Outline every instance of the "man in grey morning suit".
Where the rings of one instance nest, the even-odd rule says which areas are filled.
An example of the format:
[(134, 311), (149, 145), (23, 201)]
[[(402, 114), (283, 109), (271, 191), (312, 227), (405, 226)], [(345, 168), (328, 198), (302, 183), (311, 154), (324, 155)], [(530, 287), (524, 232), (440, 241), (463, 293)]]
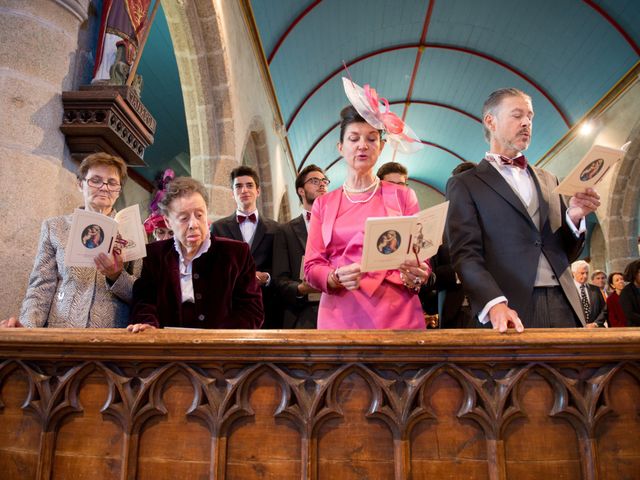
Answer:
[(527, 164), (522, 152), (529, 147), (534, 113), (530, 96), (516, 89), (501, 89), (491, 94), (483, 106), (483, 125), (490, 150), (476, 168), (453, 177), (447, 183), (447, 199), (451, 200), (447, 222), (447, 241), (455, 268), (470, 299), (472, 314), (482, 323), (490, 321), (494, 329), (504, 332), (511, 326), (522, 332), (525, 327), (573, 327), (586, 324), (569, 267), (571, 261), (579, 255), (584, 241), (584, 217), (595, 210), (600, 204), (598, 194), (592, 189), (576, 193), (569, 201), (568, 208), (561, 196), (552, 192), (558, 181), (552, 174)]

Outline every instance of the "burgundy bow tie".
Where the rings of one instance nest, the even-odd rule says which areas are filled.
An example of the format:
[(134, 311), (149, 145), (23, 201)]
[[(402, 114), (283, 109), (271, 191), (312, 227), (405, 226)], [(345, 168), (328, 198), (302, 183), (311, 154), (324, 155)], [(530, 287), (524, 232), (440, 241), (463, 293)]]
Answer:
[(311, 220), (311, 212), (307, 211), (305, 213), (306, 216), (306, 220), (309, 221)]
[(249, 220), (250, 222), (255, 223), (256, 221), (256, 217), (255, 213), (253, 213), (247, 216), (238, 214), (237, 216), (237, 220), (239, 224), (242, 224), (245, 220)]
[(513, 159), (510, 159), (506, 157), (502, 156), (499, 157), (502, 165), (507, 165), (516, 166), (522, 169), (526, 169), (527, 165), (527, 161), (524, 155), (520, 155)]

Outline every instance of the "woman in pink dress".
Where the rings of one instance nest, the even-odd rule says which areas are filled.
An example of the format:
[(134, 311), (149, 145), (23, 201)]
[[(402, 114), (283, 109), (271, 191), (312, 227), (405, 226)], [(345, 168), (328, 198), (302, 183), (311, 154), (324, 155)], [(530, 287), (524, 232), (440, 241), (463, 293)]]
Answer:
[(318, 329), (425, 329), (425, 322), (417, 292), (429, 278), (431, 271), (426, 262), (406, 261), (399, 269), (362, 273), (360, 267), (363, 245), (365, 220), (369, 217), (412, 215), (420, 210), (414, 190), (379, 180), (374, 173), (374, 166), (384, 146), (381, 136), (382, 132), (365, 121), (355, 108), (350, 106), (342, 110), (339, 150), (347, 165), (347, 175), (343, 187), (318, 198), (314, 202), (305, 256), (305, 277), (310, 284), (323, 292), (319, 304)]

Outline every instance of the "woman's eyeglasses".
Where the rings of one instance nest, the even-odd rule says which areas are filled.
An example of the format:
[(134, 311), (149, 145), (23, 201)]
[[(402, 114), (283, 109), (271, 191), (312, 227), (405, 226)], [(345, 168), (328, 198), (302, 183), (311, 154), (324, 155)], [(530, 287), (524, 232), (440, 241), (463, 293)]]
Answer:
[(88, 185), (93, 188), (98, 189), (105, 185), (108, 191), (115, 192), (119, 192), (122, 187), (120, 183), (114, 180), (110, 180), (105, 182), (102, 178), (98, 177), (90, 177), (92, 178), (85, 179)]

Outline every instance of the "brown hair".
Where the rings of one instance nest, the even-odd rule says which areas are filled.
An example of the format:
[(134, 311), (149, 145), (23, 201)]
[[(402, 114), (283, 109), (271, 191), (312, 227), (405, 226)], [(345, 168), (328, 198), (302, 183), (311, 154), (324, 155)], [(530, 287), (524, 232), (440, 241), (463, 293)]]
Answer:
[[(340, 143), (343, 143), (345, 131), (348, 126), (353, 123), (368, 123), (357, 111), (353, 106), (349, 105), (350, 106), (344, 107), (340, 113), (341, 122), (340, 120)], [(382, 130), (378, 130), (381, 141), (383, 132)]]
[(170, 181), (165, 188), (165, 194), (158, 204), (158, 206), (162, 214), (167, 215), (172, 201), (180, 197), (182, 197), (199, 192), (208, 208), (208, 197), (206, 189), (202, 183), (190, 177), (177, 177)]
[(254, 181), (257, 188), (261, 187), (258, 175), (256, 171), (252, 168), (248, 166), (240, 166), (233, 169), (230, 174), (231, 186), (233, 187), (234, 180), (238, 177), (243, 176), (250, 176)]
[(482, 112), (482, 117), (484, 137), (487, 142), (490, 142), (490, 132), (484, 123), (484, 119), (487, 114), (495, 115), (495, 110), (501, 103), (503, 99), (507, 97), (519, 96), (531, 101), (531, 97), (519, 89), (513, 88), (502, 88), (491, 93), (483, 105)]
[(408, 172), (407, 168), (403, 165), (397, 162), (387, 162), (381, 166), (378, 170), (376, 174), (378, 178), (382, 180), (384, 176), (389, 174), (396, 173), (404, 176), (408, 178)]
[(303, 201), (301, 196), (298, 192), (298, 188), (303, 188), (306, 180), (307, 175), (312, 172), (318, 172), (326, 176), (323, 170), (318, 166), (314, 164), (310, 164), (302, 170), (298, 174), (295, 181), (295, 185), (296, 193), (301, 203)]
[(122, 158), (103, 152), (97, 152), (89, 155), (83, 159), (77, 170), (77, 176), (78, 180), (85, 180), (89, 169), (96, 166), (106, 166), (115, 168), (118, 172), (121, 184), (123, 185), (127, 178), (127, 166)]

